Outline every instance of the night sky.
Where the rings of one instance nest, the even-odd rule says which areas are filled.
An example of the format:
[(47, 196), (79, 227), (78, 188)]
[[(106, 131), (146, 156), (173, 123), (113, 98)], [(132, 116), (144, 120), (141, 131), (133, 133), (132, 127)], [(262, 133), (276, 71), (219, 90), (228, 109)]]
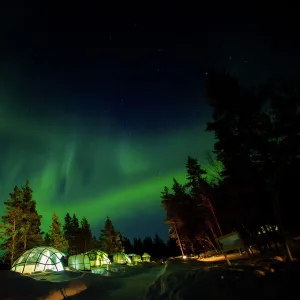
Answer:
[[(39, 213), (43, 215), (42, 228), (48, 231), (53, 211), (62, 219), (67, 211), (80, 217), (86, 216), (93, 228), (93, 232), (97, 237), (107, 215), (111, 218), (118, 230), (128, 237), (151, 235), (157, 232), (166, 239), (167, 229), (163, 222), (164, 214), (160, 201), (160, 194), (166, 184), (170, 186), (173, 176), (182, 181), (185, 177), (184, 168), (188, 155), (198, 158), (201, 164), (207, 167), (206, 152), (211, 150), (214, 142), (213, 135), (203, 131), (210, 116), (210, 110), (206, 103), (203, 90), (205, 74), (212, 68), (229, 71), (247, 85), (260, 83), (271, 77), (283, 77), (289, 74), (294, 75), (300, 67), (292, 19), (263, 16), (205, 13), (183, 15), (170, 11), (166, 14), (147, 16), (125, 12), (114, 15), (100, 13), (97, 9), (77, 8), (74, 14), (70, 7), (51, 7), (46, 5), (37, 7), (14, 6), (1, 11), (0, 90), (0, 196), (2, 204), (16, 184), (23, 185), (28, 178), (33, 191)], [(1, 203), (0, 215), (4, 207)]]

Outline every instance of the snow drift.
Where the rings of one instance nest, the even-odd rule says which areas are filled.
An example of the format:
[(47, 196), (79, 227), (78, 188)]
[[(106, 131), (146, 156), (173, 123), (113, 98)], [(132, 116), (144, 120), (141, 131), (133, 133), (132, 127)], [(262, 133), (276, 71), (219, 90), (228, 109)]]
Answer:
[(94, 299), (92, 298), (85, 298), (87, 294), (91, 295), (93, 292), (93, 297), (101, 295), (102, 296), (110, 289), (116, 288), (111, 278), (89, 273), (71, 272), (64, 271), (60, 272), (54, 272), (35, 274), (31, 277), (22, 275), (11, 271), (2, 271), (0, 274), (0, 280), (1, 284), (0, 297), (1, 300), (47, 300), (57, 300), (64, 299), (60, 289), (69, 297), (82, 294), (82, 299)]
[(230, 268), (223, 264), (218, 266), (207, 263), (202, 263), (195, 260), (190, 260), (184, 264), (175, 260), (173, 261), (168, 261), (165, 271), (147, 291), (142, 300), (183, 299), (243, 299), (255, 299), (263, 297), (265, 299), (274, 299), (280, 298), (285, 299), (289, 295), (294, 295), (298, 294), (298, 288), (297, 286), (300, 266), (299, 263), (293, 263), (289, 265), (281, 262), (257, 262), (254, 264), (247, 262), (234, 263)]

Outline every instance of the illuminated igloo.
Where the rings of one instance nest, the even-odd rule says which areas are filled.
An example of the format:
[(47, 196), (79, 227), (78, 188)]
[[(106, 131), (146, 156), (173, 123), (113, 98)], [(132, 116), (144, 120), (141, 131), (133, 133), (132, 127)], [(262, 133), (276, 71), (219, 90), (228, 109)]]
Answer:
[(100, 250), (92, 250), (86, 253), (89, 256), (90, 262), (91, 267), (97, 267), (110, 264), (111, 263), (107, 253), (104, 252)]
[(128, 254), (128, 255), (131, 259), (131, 261), (135, 263), (142, 262), (141, 256), (136, 254)]
[(92, 250), (85, 253), (70, 256), (68, 259), (68, 263), (69, 267), (71, 267), (77, 270), (83, 271), (88, 270), (94, 269), (100, 267), (106, 266), (111, 263), (108, 257), (108, 254), (100, 250)]
[(131, 263), (131, 260), (128, 255), (122, 252), (118, 252), (113, 255), (113, 262), (116, 263), (122, 264)]
[(150, 262), (151, 257), (148, 253), (144, 253), (142, 256), (144, 262)]
[(87, 270), (91, 270), (91, 266), (89, 256), (86, 254), (77, 254), (75, 255), (69, 256), (68, 261), (68, 266), (77, 270), (83, 271)]
[(52, 271), (63, 271), (64, 269), (63, 264), (61, 260), (65, 255), (59, 251), (51, 247), (37, 247), (27, 251), (20, 256), (14, 263), (11, 268), (11, 270), (19, 273), (26, 274), (30, 274), (36, 272), (40, 272), (49, 270)]

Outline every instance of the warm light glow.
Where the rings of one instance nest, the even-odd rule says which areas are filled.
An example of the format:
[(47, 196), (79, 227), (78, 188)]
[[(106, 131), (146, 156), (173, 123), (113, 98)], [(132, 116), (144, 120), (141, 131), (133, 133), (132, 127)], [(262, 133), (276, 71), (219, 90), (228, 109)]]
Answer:
[(109, 264), (111, 263), (108, 257), (108, 254), (100, 250), (92, 250), (90, 251), (85, 253), (89, 258), (90, 262), (90, 266), (92, 267), (96, 267)]
[(184, 259), (188, 258), (184, 255), (183, 258)]
[(131, 260), (128, 255), (122, 252), (118, 252), (113, 255), (113, 262), (122, 264), (129, 263), (130, 265), (131, 261)]
[(51, 247), (36, 247), (25, 252), (13, 265), (11, 269), (13, 271), (21, 273), (28, 274), (36, 272), (43, 272), (47, 270), (56, 271), (63, 271), (64, 269), (62, 264), (60, 260), (64, 254), (55, 249)]
[(90, 270), (91, 268), (90, 260), (88, 255), (86, 254), (79, 254), (75, 255), (69, 256), (68, 260), (68, 264), (70, 268), (71, 267), (77, 270), (83, 271), (86, 270)]

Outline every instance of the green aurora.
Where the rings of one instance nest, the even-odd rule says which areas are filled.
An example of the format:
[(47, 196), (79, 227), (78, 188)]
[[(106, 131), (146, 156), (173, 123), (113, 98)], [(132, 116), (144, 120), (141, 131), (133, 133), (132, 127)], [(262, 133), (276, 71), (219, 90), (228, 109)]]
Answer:
[(160, 201), (160, 194), (165, 185), (171, 186), (173, 176), (181, 181), (185, 180), (185, 164), (188, 155), (198, 158), (201, 163), (206, 164), (205, 153), (212, 149), (213, 137), (204, 131), (206, 119), (198, 124), (187, 124), (183, 126), (172, 125), (173, 130), (168, 129), (157, 132), (123, 132), (115, 119), (103, 115), (98, 119), (82, 119), (76, 116), (65, 116), (50, 107), (44, 115), (40, 107), (33, 111), (24, 105), (19, 98), (2, 94), (0, 98), (11, 100), (0, 103), (1, 169), (0, 193), (2, 201), (0, 211), (2, 215), (5, 201), (15, 185), (22, 185), (28, 177), (39, 213), (43, 215), (42, 228), (45, 232), (49, 229), (51, 214), (55, 211), (61, 220), (67, 211), (80, 217), (86, 216), (91, 224), (94, 232), (97, 236), (106, 216), (110, 217), (122, 233), (128, 237), (151, 235), (156, 231), (166, 236), (167, 229), (163, 223), (164, 213)]

